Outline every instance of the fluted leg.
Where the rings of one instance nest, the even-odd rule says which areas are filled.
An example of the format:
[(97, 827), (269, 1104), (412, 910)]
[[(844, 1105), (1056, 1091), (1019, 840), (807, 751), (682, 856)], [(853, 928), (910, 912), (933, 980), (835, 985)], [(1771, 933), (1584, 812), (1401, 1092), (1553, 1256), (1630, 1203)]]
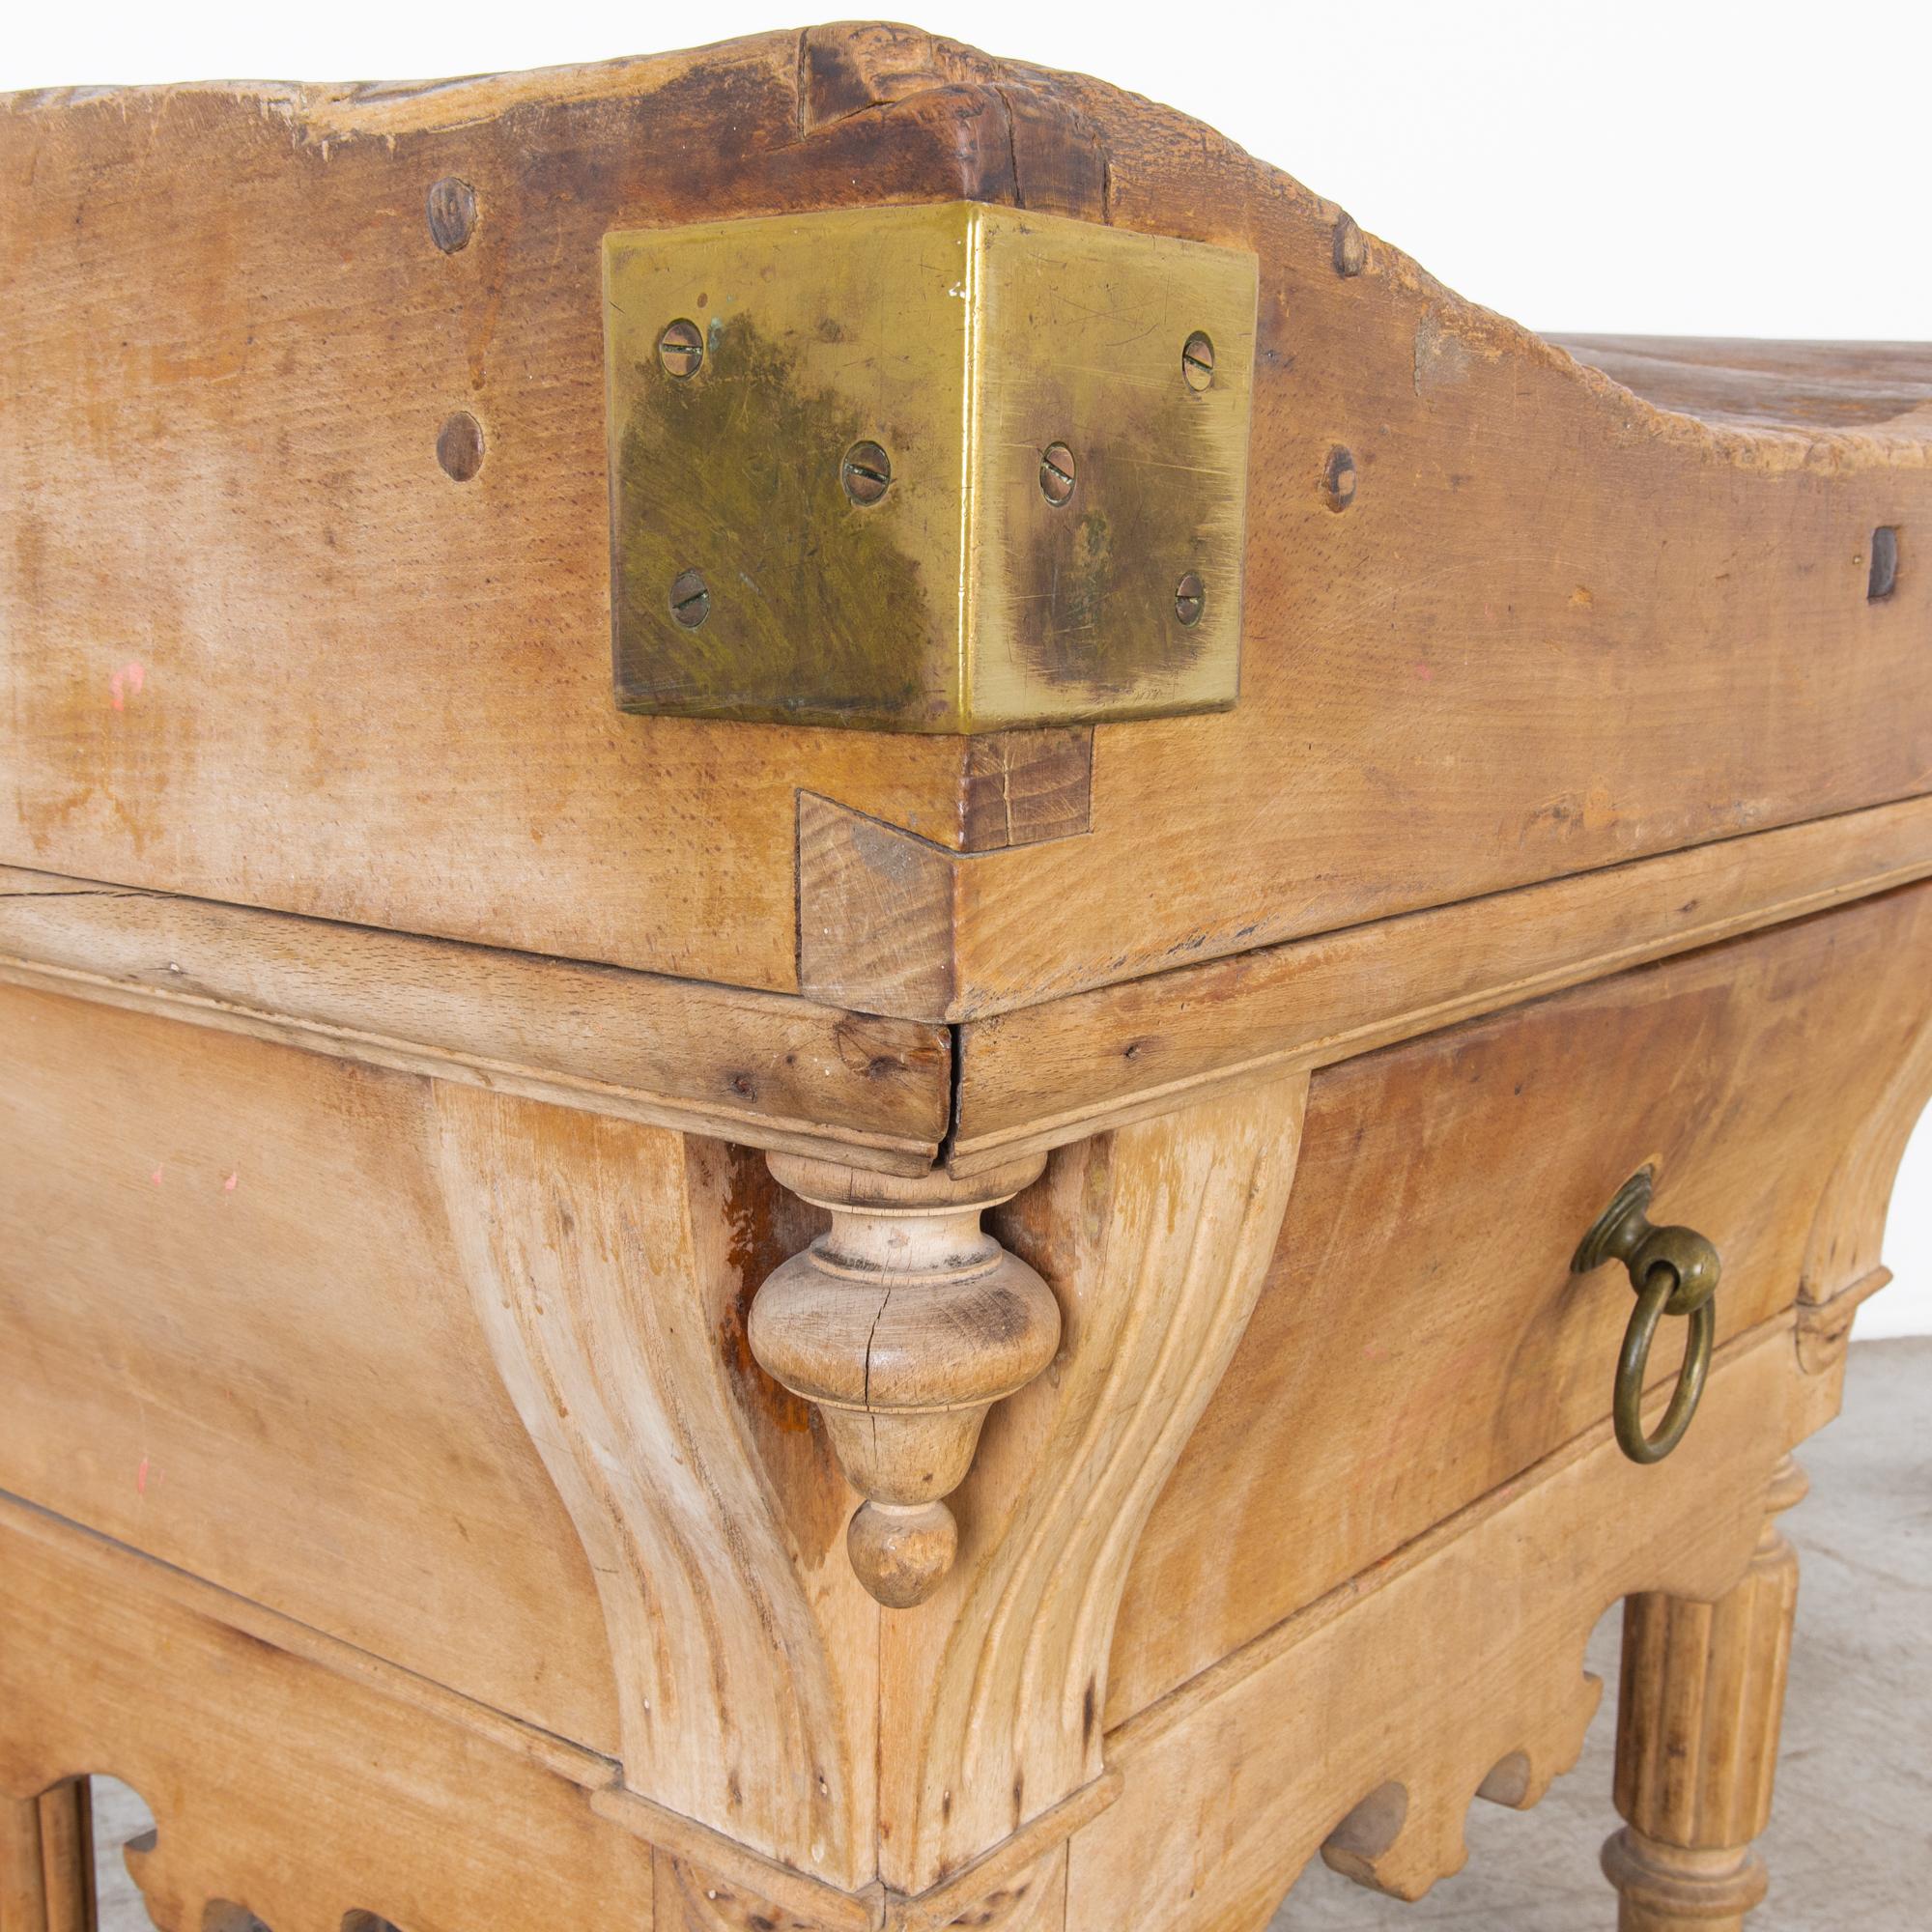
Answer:
[(27, 1800), (0, 1800), (0, 1932), (94, 1932), (95, 1919), (90, 1793), (86, 1780), (76, 1778)]
[(1633, 1596), (1626, 1602), (1615, 1799), (1628, 1827), (1605, 1843), (1603, 1866), (1621, 1895), (1619, 1932), (1735, 1932), (1768, 1889), (1765, 1869), (1752, 1845), (1769, 1821), (1798, 1578), (1796, 1552), (1775, 1526), (1776, 1515), (1803, 1498), (1806, 1486), (1803, 1472), (1787, 1457), (1772, 1482), (1770, 1512), (1747, 1577), (1723, 1598), (1708, 1605), (1658, 1595)]

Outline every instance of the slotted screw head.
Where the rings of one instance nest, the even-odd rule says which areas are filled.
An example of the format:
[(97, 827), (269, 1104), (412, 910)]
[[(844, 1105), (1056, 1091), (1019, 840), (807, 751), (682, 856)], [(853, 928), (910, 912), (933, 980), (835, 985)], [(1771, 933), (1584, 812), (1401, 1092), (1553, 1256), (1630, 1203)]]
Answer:
[(1062, 507), (1070, 499), (1075, 488), (1076, 470), (1075, 460), (1065, 442), (1053, 442), (1042, 454), (1039, 475), (1040, 488), (1047, 501), (1055, 507)]
[(1198, 573), (1190, 571), (1182, 576), (1177, 586), (1175, 596), (1175, 609), (1178, 621), (1184, 627), (1192, 627), (1200, 621), (1205, 608), (1205, 586)]
[(1196, 392), (1207, 389), (1212, 383), (1215, 363), (1214, 351), (1210, 338), (1203, 331), (1197, 330), (1190, 335), (1183, 347), (1181, 359), (1182, 373), (1187, 385)]
[(892, 468), (888, 452), (877, 442), (867, 440), (855, 444), (846, 454), (841, 465), (841, 480), (847, 496), (856, 505), (868, 506), (881, 500), (890, 489), (892, 481)]
[(669, 606), (673, 618), (684, 628), (695, 629), (704, 622), (709, 613), (711, 600), (708, 585), (699, 572), (688, 569), (676, 575), (670, 587)]
[(679, 319), (669, 324), (661, 334), (658, 347), (661, 362), (668, 373), (675, 378), (685, 378), (695, 373), (702, 363), (704, 353), (703, 336), (696, 325), (688, 319)]

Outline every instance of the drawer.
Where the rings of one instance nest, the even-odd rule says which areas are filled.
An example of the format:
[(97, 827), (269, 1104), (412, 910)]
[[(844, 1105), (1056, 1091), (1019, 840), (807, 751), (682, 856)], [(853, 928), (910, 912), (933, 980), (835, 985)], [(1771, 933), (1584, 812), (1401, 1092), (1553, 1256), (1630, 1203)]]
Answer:
[[(1108, 1721), (1116, 1723), (1484, 1493), (1511, 1480), (1605, 1416), (1632, 1294), (1620, 1267), (1573, 1276), (1569, 1263), (1579, 1238), (1627, 1178), (1648, 1164), (1658, 1178), (1653, 1218), (1696, 1227), (1719, 1247), (1719, 1342), (1776, 1315), (1796, 1298), (1811, 1228), (1841, 1154), (1874, 1111), (1915, 1031), (1932, 925), (1932, 887), (1919, 886), (1641, 969), (1323, 1070), (1313, 1081), (1296, 1180), (1268, 1277), (1243, 1341), (1155, 1508), (1133, 1567), (1112, 1654)], [(1660, 1334), (1654, 1373), (1675, 1373), (1684, 1323)]]
[[(446, 1199), (436, 1081), (57, 995), (0, 985), (0, 1487), (528, 1721), (607, 1751), (619, 1742), (608, 1633), (581, 1539), (493, 1361)], [(1791, 1302), (1818, 1205), (1845, 1145), (1874, 1109), (1912, 1032), (1932, 927), (1932, 886), (1916, 886), (1329, 1067), (1313, 1080), (1296, 1179), (1266, 1283), (1237, 1353), (1155, 1508), (1130, 1575), (1113, 1657), (1108, 1722), (1116, 1722), (1574, 1437), (1605, 1415), (1631, 1296), (1618, 1270), (1571, 1276), (1575, 1242), (1631, 1172), (1655, 1167), (1658, 1215), (1703, 1229), (1724, 1253), (1720, 1338), (1766, 1321)], [(699, 1269), (707, 1321), (802, 1546), (817, 1564), (839, 1548), (851, 1499), (810, 1417), (755, 1372), (743, 1345), (742, 1314), (757, 1285), (822, 1225), (748, 1149), (559, 1110), (634, 1208), (730, 1233)], [(1675, 1368), (1668, 1323), (1658, 1373)]]
[[(466, 1279), (442, 1176), (436, 1082), (174, 1021), (0, 984), (0, 1488), (535, 1724), (608, 1751), (619, 1741), (607, 1630), (585, 1550), (497, 1370)], [(695, 1199), (738, 1234), (713, 1278), (719, 1327), (737, 1333), (731, 1308), (817, 1227), (778, 1192), (757, 1154), (615, 1119), (557, 1112), (644, 1204)], [(839, 1535), (845, 1505), (836, 1471), (808, 1458), (795, 1487)]]

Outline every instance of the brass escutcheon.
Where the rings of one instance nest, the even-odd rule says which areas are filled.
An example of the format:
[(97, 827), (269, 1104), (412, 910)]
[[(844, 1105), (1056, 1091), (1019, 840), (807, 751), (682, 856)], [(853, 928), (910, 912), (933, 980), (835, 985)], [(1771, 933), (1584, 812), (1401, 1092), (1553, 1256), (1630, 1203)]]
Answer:
[[(1612, 1415), (1618, 1444), (1631, 1460), (1643, 1465), (1660, 1462), (1678, 1445), (1695, 1413), (1708, 1376), (1716, 1331), (1715, 1294), (1720, 1275), (1720, 1259), (1712, 1241), (1687, 1227), (1652, 1225), (1648, 1217), (1655, 1178), (1647, 1167), (1628, 1179), (1580, 1242), (1572, 1261), (1573, 1273), (1585, 1273), (1611, 1260), (1625, 1263), (1636, 1299), (1620, 1352), (1613, 1394)], [(1654, 1434), (1644, 1433), (1642, 1406), (1650, 1351), (1660, 1321), (1665, 1315), (1689, 1318), (1691, 1327), (1682, 1368), (1664, 1416)]]

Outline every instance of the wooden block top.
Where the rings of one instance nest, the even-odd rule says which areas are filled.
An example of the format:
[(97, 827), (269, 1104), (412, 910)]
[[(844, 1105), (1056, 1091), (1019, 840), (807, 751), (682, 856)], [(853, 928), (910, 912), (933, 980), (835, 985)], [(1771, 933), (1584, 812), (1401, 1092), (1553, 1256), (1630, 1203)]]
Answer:
[[(1913, 797), (1932, 789), (1931, 355), (1913, 347), (1546, 341), (1451, 292), (1336, 208), (1182, 116), (1089, 80), (1001, 62), (913, 29), (845, 25), (582, 69), (398, 89), (242, 85), (13, 96), (0, 118), (0, 865), (743, 987), (924, 1023), (973, 1019), (1227, 955)], [(1251, 254), (1259, 265), (1238, 698), (1227, 711), (954, 738), (621, 714), (612, 693), (601, 253), (607, 234), (859, 206), (965, 200)]]
[(1792, 341), (1580, 335), (1558, 338), (1562, 348), (1660, 408), (1719, 423), (1844, 428), (1895, 426), (1911, 440), (1926, 434), (1923, 421), (1915, 429), (1909, 418), (1932, 405), (1932, 345), (1913, 343)]

